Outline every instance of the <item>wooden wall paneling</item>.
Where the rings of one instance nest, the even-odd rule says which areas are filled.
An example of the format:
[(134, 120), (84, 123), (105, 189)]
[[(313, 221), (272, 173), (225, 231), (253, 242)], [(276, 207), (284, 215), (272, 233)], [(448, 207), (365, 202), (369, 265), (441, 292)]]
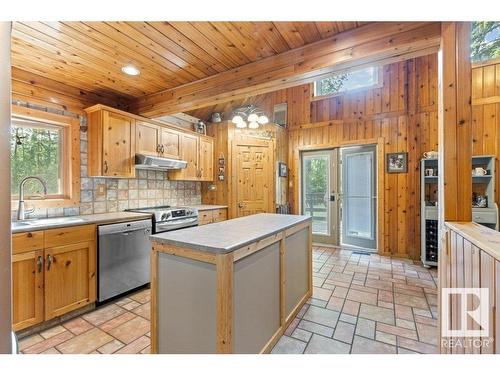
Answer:
[(470, 23), (464, 22), (444, 22), (442, 26), (441, 36), (440, 85), (440, 104), (439, 145), (439, 170), (443, 178), (439, 178), (439, 208), (441, 223), (445, 220), (450, 221), (471, 221), (472, 212), (471, 205), (460, 203), (470, 201), (472, 194), (472, 182), (470, 160), (472, 153), (471, 95), (470, 34)]

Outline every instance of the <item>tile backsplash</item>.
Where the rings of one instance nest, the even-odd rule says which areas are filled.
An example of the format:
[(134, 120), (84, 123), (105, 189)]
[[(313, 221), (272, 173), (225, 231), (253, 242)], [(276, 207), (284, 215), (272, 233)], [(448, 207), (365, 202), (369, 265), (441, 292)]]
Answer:
[[(81, 154), (81, 179), (80, 202), (79, 206), (64, 208), (38, 208), (28, 217), (43, 217), (68, 216), (122, 211), (128, 208), (135, 208), (147, 206), (168, 205), (176, 206), (201, 204), (201, 182), (173, 181), (168, 180), (167, 171), (136, 170), (136, 178), (126, 179), (100, 178), (87, 177), (87, 133), (81, 132), (80, 150)], [(17, 212), (12, 210), (12, 220), (16, 219)]]

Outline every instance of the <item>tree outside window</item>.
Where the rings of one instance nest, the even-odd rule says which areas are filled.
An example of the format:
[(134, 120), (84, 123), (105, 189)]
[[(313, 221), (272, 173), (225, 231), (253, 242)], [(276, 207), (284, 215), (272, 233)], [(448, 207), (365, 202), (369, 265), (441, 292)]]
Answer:
[(500, 58), (500, 22), (489, 22), (481, 21), (481, 22), (472, 22), (471, 49), (471, 60), (475, 62), (480, 61), (485, 61)]

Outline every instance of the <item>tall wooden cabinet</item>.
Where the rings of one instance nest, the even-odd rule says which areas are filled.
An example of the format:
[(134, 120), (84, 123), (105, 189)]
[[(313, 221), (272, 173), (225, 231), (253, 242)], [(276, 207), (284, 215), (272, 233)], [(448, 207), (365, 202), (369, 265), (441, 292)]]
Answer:
[(91, 111), (92, 107), (88, 110), (89, 123), (88, 130), (88, 175), (94, 177), (121, 177), (130, 178), (135, 177), (135, 119), (126, 116), (109, 110), (96, 109)]
[(13, 329), (17, 331), (67, 313), (96, 301), (96, 246), (95, 242), (96, 230), (95, 225), (84, 225), (80, 226), (14, 234), (13, 238), (12, 272), (13, 288)]
[(169, 171), (169, 179), (174, 180), (207, 181), (213, 181), (214, 147), (213, 139), (195, 134), (181, 134), (181, 155), (180, 159), (187, 161), (187, 167), (184, 169)]

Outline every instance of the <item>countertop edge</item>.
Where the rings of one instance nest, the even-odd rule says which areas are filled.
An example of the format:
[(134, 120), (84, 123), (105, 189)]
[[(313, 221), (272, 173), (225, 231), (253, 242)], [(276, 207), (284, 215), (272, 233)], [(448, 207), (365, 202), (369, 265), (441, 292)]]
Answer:
[(300, 215), (296, 216), (302, 217), (297, 222), (284, 226), (279, 229), (269, 232), (264, 235), (250, 239), (247, 241), (239, 243), (230, 247), (223, 248), (215, 247), (199, 244), (193, 244), (182, 241), (161, 238), (156, 235), (151, 235), (150, 237), (151, 241), (160, 245), (173, 245), (179, 247), (183, 247), (214, 254), (227, 254), (235, 251), (248, 245), (261, 240), (305, 222), (312, 221), (312, 217), (307, 217)]
[(125, 222), (151, 218), (152, 215), (147, 213), (127, 213), (127, 216), (114, 218), (115, 219), (106, 218), (86, 219), (85, 216), (89, 216), (102, 215), (100, 214), (70, 216), (66, 218), (74, 218), (76, 217), (85, 219), (84, 221), (78, 222), (62, 223), (45, 225), (35, 226), (29, 226), (17, 228), (11, 230), (11, 234), (14, 234), (47, 230), (70, 227), (86, 225), (95, 224), (101, 225), (106, 224), (120, 223)]

